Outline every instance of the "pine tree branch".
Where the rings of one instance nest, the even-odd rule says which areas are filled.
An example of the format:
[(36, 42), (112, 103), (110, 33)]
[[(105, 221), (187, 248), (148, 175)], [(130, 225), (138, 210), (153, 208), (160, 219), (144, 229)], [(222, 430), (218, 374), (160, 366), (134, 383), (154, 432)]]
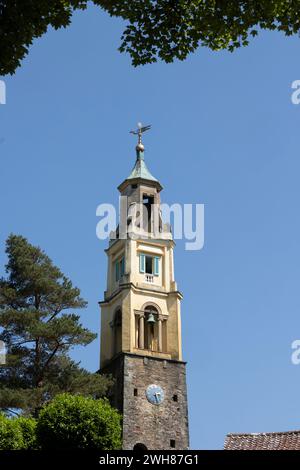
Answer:
[(43, 380), (46, 370), (50, 363), (53, 359), (55, 355), (59, 349), (60, 348), (60, 344), (58, 342), (57, 345), (51, 354), (42, 368), (40, 372), (39, 376), (37, 380), (37, 384), (39, 387), (39, 383)]

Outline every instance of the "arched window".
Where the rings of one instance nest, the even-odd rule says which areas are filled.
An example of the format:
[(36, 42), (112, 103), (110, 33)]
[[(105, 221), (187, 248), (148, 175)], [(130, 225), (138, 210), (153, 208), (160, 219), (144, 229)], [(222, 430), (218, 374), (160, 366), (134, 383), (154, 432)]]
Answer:
[(115, 314), (113, 324), (113, 353), (114, 355), (122, 351), (122, 313), (121, 309), (118, 309)]

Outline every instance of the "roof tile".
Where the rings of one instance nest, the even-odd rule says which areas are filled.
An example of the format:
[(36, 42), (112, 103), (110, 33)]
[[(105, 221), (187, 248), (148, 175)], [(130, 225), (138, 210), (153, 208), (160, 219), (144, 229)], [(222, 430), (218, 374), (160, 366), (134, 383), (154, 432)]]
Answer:
[(291, 431), (289, 432), (268, 433), (248, 434), (227, 434), (224, 447), (225, 450), (300, 450), (300, 431)]

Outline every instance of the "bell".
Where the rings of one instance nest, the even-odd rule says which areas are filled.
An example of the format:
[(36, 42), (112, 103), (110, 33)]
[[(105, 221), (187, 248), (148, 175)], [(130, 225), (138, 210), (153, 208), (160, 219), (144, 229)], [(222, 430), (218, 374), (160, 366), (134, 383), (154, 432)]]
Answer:
[(149, 313), (147, 320), (147, 323), (150, 324), (154, 324), (156, 321), (154, 317), (153, 313)]

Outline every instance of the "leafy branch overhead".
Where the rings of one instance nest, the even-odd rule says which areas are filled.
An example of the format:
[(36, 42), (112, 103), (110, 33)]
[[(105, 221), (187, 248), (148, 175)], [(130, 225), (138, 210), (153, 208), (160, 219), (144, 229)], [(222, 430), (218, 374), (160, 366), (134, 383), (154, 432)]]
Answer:
[[(175, 59), (183, 60), (200, 46), (208, 47), (213, 50), (225, 50), (233, 51), (237, 48), (248, 44), (250, 38), (258, 34), (260, 29), (281, 31), (287, 35), (300, 34), (300, 0), (163, 0), (93, 0), (93, 3), (106, 11), (112, 16), (121, 17), (125, 23), (125, 29), (121, 40), (120, 51), (129, 53), (135, 66), (154, 62), (160, 59), (166, 62), (171, 62)], [(14, 72), (28, 52), (30, 46), (35, 38), (42, 36), (50, 26), (56, 29), (70, 25), (74, 10), (85, 10), (89, 2), (85, 0), (15, 0), (0, 0), (0, 74), (3, 75)]]
[(63, 274), (40, 248), (32, 246), (23, 236), (10, 235), (6, 244), (6, 251), (8, 258), (6, 269), (8, 275), (6, 279), (0, 279), (0, 339), (4, 341), (8, 349), (7, 364), (0, 367), (0, 409), (5, 410), (19, 409), (26, 413), (35, 414), (42, 405), (59, 393), (64, 392), (103, 396), (110, 385), (110, 379), (87, 372), (69, 358), (68, 354), (72, 347), (78, 345), (86, 346), (98, 336), (82, 326), (78, 315), (69, 311), (86, 307), (86, 303), (80, 296), (80, 292)]

